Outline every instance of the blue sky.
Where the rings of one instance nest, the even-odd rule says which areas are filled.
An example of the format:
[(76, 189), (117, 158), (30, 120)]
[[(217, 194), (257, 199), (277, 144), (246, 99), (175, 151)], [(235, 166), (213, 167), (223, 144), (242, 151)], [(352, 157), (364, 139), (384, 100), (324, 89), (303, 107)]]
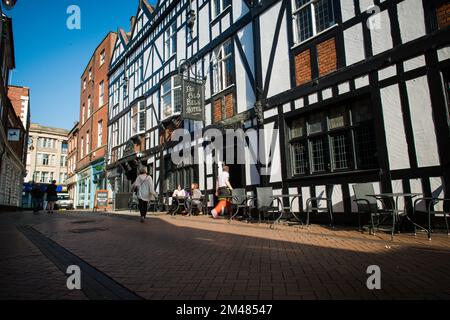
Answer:
[[(80, 78), (94, 50), (109, 31), (116, 31), (119, 26), (129, 31), (129, 20), (131, 16), (136, 14), (139, 0), (18, 0), (15, 9), (5, 13), (12, 18), (15, 44), (16, 70), (12, 73), (11, 84), (30, 87), (31, 91), (31, 113), (32, 121), (44, 125), (70, 129), (79, 117)], [(69, 16), (66, 12), (69, 5), (78, 5), (81, 10), (81, 30), (69, 30), (66, 26), (66, 22)]]

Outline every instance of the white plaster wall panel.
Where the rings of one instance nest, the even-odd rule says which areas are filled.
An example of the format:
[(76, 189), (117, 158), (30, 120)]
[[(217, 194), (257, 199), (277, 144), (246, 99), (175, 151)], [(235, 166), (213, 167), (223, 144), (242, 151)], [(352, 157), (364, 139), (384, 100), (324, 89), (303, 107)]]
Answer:
[[(402, 193), (404, 192), (403, 187), (402, 180), (393, 180), (392, 183), (392, 187), (393, 193)], [(403, 210), (405, 205), (405, 201), (403, 197), (398, 197), (398, 207), (396, 207), (400, 210)], [(396, 200), (394, 197), (394, 201)]]
[(238, 40), (242, 46), (244, 53), (245, 57), (242, 57), (235, 45), (236, 80), (237, 100), (237, 105), (238, 113), (240, 113), (250, 109), (254, 106), (256, 100), (254, 92), (252, 86), (250, 78), (247, 74), (246, 70), (244, 66), (244, 59), (248, 59), (247, 60), (251, 67), (253, 64), (253, 59), (252, 28), (250, 24), (238, 33)]
[(282, 22), (275, 54), (273, 68), (268, 91), (268, 97), (272, 96), (290, 89), (291, 85), (289, 76), (286, 76), (286, 70), (289, 70), (290, 66), (289, 59), (289, 45), (287, 36), (286, 13), (283, 16), (283, 20)]
[(200, 10), (198, 15), (199, 33), (198, 35), (199, 47), (201, 49), (207, 44), (209, 43), (209, 6), (207, 5)]
[(322, 99), (324, 100), (328, 100), (326, 99), (332, 98), (333, 95), (332, 90), (331, 88), (327, 88), (322, 91)]
[(207, 175), (209, 175), (213, 174), (213, 158), (211, 153), (210, 152), (205, 154), (206, 156), (206, 162), (207, 172), (206, 170)]
[[(372, 0), (360, 0), (360, 10), (361, 12), (365, 12), (369, 9), (374, 6), (374, 1)], [(345, 3), (345, 0), (344, 1)]]
[(314, 93), (308, 96), (308, 98), (309, 105), (310, 105), (314, 104), (318, 102), (318, 97), (317, 93)]
[[(422, 186), (421, 179), (411, 179), (410, 182), (411, 193), (422, 193), (423, 195), (423, 190)], [(416, 207), (417, 209), (422, 211), (426, 210), (426, 203), (425, 201), (421, 201), (417, 203)], [(413, 203), (414, 201), (416, 199), (413, 199)]]
[(224, 32), (230, 27), (231, 23), (231, 18), (230, 13), (227, 13), (221, 20), (221, 32)]
[(148, 47), (144, 53), (143, 66), (144, 64), (144, 79), (149, 79), (151, 76), (153, 71), (152, 66), (152, 59), (153, 59), (151, 47)]
[(344, 41), (345, 51), (346, 65), (349, 66), (365, 59), (364, 42), (362, 25), (361, 23), (353, 26), (345, 30), (344, 31)]
[[(290, 197), (289, 200), (289, 204), (290, 206), (292, 201), (292, 209), (294, 213), (300, 212), (300, 200), (298, 197), (293, 200), (293, 197)], [(288, 190), (290, 195), (294, 195), (299, 194), (298, 189), (299, 188), (289, 188)]]
[(297, 99), (295, 102), (295, 109), (299, 109), (304, 107), (304, 102), (303, 98), (299, 98), (301, 99)]
[(301, 188), (302, 198), (303, 208), (306, 212), (307, 206), (307, 201), (311, 196), (310, 188), (308, 187), (303, 187)]
[(346, 0), (348, 1), (343, 0), (345, 1), (341, 1), (341, 13), (343, 22), (344, 22), (354, 17), (355, 15), (355, 10), (354, 3), (355, 2)]
[(208, 177), (207, 180), (207, 189), (209, 190), (214, 189), (213, 180), (213, 178), (212, 177)]
[(243, 16), (249, 12), (249, 10), (247, 6), (244, 1), (240, 0), (232, 0), (233, 17), (234, 21), (235, 22), (241, 18)]
[(338, 85), (338, 90), (339, 94), (343, 94), (349, 92), (350, 90), (350, 86), (349, 82), (344, 82), (346, 83), (342, 83)]
[(207, 104), (205, 107), (205, 125), (210, 125), (212, 122), (212, 115), (211, 104)]
[(342, 189), (341, 185), (333, 185), (332, 189), (332, 193), (331, 200), (332, 200), (333, 212), (344, 212), (344, 202), (343, 198)]
[(220, 33), (220, 26), (219, 22), (214, 23), (216, 24), (212, 24), (211, 33), (211, 37), (212, 37), (211, 41), (212, 40), (216, 38)]
[[(372, 184), (374, 189), (374, 193), (376, 194), (380, 194), (381, 192), (381, 187), (379, 182), (375, 182), (373, 183)], [(382, 204), (378, 201), (377, 200), (377, 205), (379, 209), (382, 209)]]
[[(430, 178), (430, 183), (432, 195), (432, 197), (437, 198), (444, 198), (444, 190), (443, 179), (440, 177), (434, 177)], [(443, 204), (441, 201), (439, 204), (435, 206), (435, 210), (442, 211), (443, 209)]]
[(204, 153), (204, 149), (203, 147), (199, 147), (198, 150), (198, 158), (199, 178), (199, 186), (200, 190), (205, 190), (205, 167), (204, 163), (205, 163)]
[(397, 8), (400, 31), (402, 42), (405, 43), (416, 39), (425, 35), (426, 33), (423, 5), (423, 0), (409, 0), (398, 3)]
[(245, 158), (246, 162), (245, 167), (246, 181), (247, 185), (260, 185), (260, 177), (256, 165), (258, 158), (258, 132), (254, 131), (247, 132), (250, 144), (245, 146)]
[(291, 111), (291, 107), (290, 103), (286, 103), (288, 104), (284, 104), (283, 107), (283, 113), (286, 113)]
[(380, 81), (386, 79), (387, 79), (396, 75), (397, 75), (397, 72), (396, 67), (397, 66), (393, 65), (391, 66), (390, 66), (380, 70), (378, 73), (379, 79)]
[(370, 30), (371, 34), (373, 55), (376, 55), (386, 51), (392, 49), (393, 45), (392, 41), (390, 21), (387, 9), (377, 14), (373, 19), (379, 19), (380, 28), (373, 28)]
[(409, 162), (409, 158), (405, 132), (398, 85), (394, 85), (381, 89), (381, 97), (387, 144), (389, 160), (391, 170), (405, 169), (410, 167)]
[(162, 67), (162, 63), (161, 58), (163, 58), (163, 43), (162, 36), (160, 36), (156, 39), (155, 43), (154, 50), (157, 50), (153, 53), (154, 55), (154, 63), (153, 70), (155, 71)]
[(417, 57), (404, 61), (403, 65), (404, 67), (404, 71), (407, 72), (421, 67), (425, 66), (426, 63), (425, 58), (423, 55)]
[(446, 47), (440, 48), (438, 51), (438, 57), (439, 61), (443, 61), (449, 59), (450, 59), (450, 46), (448, 46)]
[[(315, 190), (317, 199), (318, 198), (327, 198), (326, 186), (316, 186)], [(327, 208), (327, 204), (326, 201), (318, 201), (317, 204), (318, 207), (322, 209), (323, 209)]]
[(435, 128), (433, 119), (429, 88), (427, 78), (428, 77), (424, 76), (406, 82), (412, 125), (413, 129), (418, 166), (420, 167), (435, 166), (440, 165)]
[(264, 118), (267, 119), (271, 117), (276, 116), (278, 114), (278, 110), (277, 108), (274, 108), (270, 109), (264, 112)]
[(358, 89), (369, 85), (370, 84), (369, 77), (370, 76), (366, 75), (355, 79), (355, 88)]
[[(286, 13), (284, 13), (280, 32), (278, 35), (278, 42), (275, 53), (272, 73), (269, 85), (268, 96), (269, 97), (290, 89), (290, 78), (286, 74), (286, 70), (289, 70), (290, 66), (289, 61), (289, 49), (287, 37), (286, 17)], [(261, 46), (263, 49), (261, 53), (263, 82), (265, 82), (269, 64), (269, 60), (278, 16), (281, 5), (281, 1), (280, 1), (260, 16), (261, 34)]]
[(186, 30), (187, 29), (183, 28), (179, 30), (177, 34), (177, 61), (178, 61), (177, 65), (178, 65), (180, 61), (186, 58), (185, 54), (186, 40)]
[[(280, 150), (280, 139), (279, 134), (269, 136), (265, 134), (264, 136), (266, 152), (266, 159), (270, 160), (270, 183), (273, 183), (282, 181), (281, 161)], [(274, 148), (271, 151), (271, 146), (272, 142), (275, 142)], [(272, 123), (269, 127), (273, 128), (274, 124)], [(266, 164), (268, 163), (266, 160)]]

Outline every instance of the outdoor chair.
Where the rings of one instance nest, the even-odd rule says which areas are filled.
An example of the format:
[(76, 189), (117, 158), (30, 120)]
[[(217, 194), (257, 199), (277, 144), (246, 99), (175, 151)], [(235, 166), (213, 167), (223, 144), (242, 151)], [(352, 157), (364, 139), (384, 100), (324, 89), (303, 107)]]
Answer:
[[(259, 223), (261, 223), (261, 215), (265, 220), (271, 216), (274, 217), (274, 215), (280, 213), (280, 201), (278, 198), (274, 198), (273, 188), (269, 187), (262, 188), (257, 188), (257, 212), (258, 210)], [(281, 206), (282, 209), (282, 203)]]
[[(450, 199), (425, 197), (423, 198), (419, 198), (414, 201), (413, 209), (413, 213), (414, 221), (411, 221), (414, 226), (414, 234), (417, 235), (417, 228), (421, 229), (427, 232), (429, 241), (431, 240), (431, 236), (433, 232), (433, 218), (439, 217), (443, 217), (446, 227), (447, 235), (450, 235), (448, 220), (450, 213), (445, 210), (445, 202), (450, 203)], [(416, 223), (417, 213), (422, 211), (417, 208), (419, 203), (425, 204), (428, 224), (428, 229)], [(438, 203), (442, 202), (444, 206), (444, 211), (437, 211), (435, 208)]]
[[(378, 227), (384, 222), (386, 218), (391, 217), (393, 218), (392, 228), (396, 228), (395, 227), (395, 219), (396, 219), (394, 211), (387, 208), (385, 203), (386, 199), (375, 196), (374, 188), (372, 183), (365, 183), (361, 184), (356, 184), (353, 186), (355, 197), (354, 201), (357, 205), (358, 211), (358, 223), (359, 231), (363, 232), (364, 229), (368, 228), (371, 234), (375, 235), (375, 218), (377, 221), (376, 225)], [(361, 221), (361, 214), (366, 214), (370, 216), (370, 226), (362, 226)], [(382, 204), (381, 205), (382, 209), (378, 208), (378, 203)], [(380, 221), (380, 217), (384, 218)], [(394, 229), (391, 230), (392, 233)]]
[(129, 200), (128, 203), (128, 207), (130, 212), (134, 210), (134, 211), (138, 211), (139, 207), (139, 203), (137, 195), (133, 193), (133, 194)]
[(243, 213), (243, 216), (248, 215), (250, 214), (249, 210), (250, 210), (249, 204), (248, 203), (250, 199), (247, 195), (245, 189), (241, 188), (242, 189), (233, 189), (232, 194), (232, 212), (230, 216), (229, 223), (231, 223), (234, 218), (241, 212)]
[(183, 211), (187, 211), (188, 206), (187, 203), (188, 197), (172, 197), (173, 201), (173, 205), (172, 216), (174, 216)]
[[(332, 200), (328, 198), (322, 197), (312, 197), (307, 199), (306, 204), (306, 208), (307, 218), (306, 227), (309, 227), (310, 223), (310, 215), (314, 210), (318, 214), (323, 213), (327, 213), (329, 217), (329, 224), (332, 228), (334, 226), (334, 222), (332, 208)], [(323, 201), (327, 204), (326, 208), (321, 207), (320, 205)]]
[(203, 194), (202, 192), (202, 195), (200, 199), (193, 199), (191, 195), (186, 201), (186, 205), (188, 213), (189, 216), (193, 215), (196, 212), (201, 212), (204, 214), (208, 213), (207, 212), (207, 203), (208, 205), (207, 198), (207, 193)]

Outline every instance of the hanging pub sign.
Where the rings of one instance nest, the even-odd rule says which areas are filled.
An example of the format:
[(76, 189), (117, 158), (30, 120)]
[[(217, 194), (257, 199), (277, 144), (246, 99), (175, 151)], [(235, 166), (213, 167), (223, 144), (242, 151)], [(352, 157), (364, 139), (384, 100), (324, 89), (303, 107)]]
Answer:
[(193, 120), (200, 121), (204, 121), (204, 86), (203, 82), (196, 81), (187, 79), (183, 79), (182, 81), (183, 101), (183, 118)]

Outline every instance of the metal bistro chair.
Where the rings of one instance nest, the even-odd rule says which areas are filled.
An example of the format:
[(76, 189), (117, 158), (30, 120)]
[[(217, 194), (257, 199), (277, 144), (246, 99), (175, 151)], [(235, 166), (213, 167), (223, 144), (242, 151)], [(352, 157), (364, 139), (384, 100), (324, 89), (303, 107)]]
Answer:
[(134, 192), (128, 202), (128, 204), (129, 212), (134, 211), (138, 211), (139, 207), (139, 202), (136, 194)]
[[(310, 227), (310, 213), (314, 210), (318, 211), (317, 212), (317, 213), (326, 212), (328, 213), (330, 222), (330, 226), (332, 227), (334, 226), (334, 222), (332, 210), (332, 200), (328, 198), (322, 197), (312, 197), (306, 200), (307, 218), (306, 227)], [(322, 208), (320, 205), (324, 200), (327, 204), (327, 208)], [(316, 205), (313, 204), (316, 203)]]
[[(259, 223), (261, 223), (261, 213), (265, 221), (271, 214), (273, 218), (275, 214), (280, 214), (280, 208), (284, 207), (280, 204), (280, 200), (277, 198), (273, 198), (274, 194), (273, 193), (273, 188), (269, 187), (262, 188), (257, 188), (257, 208), (259, 220)], [(276, 201), (277, 205), (273, 205)]]
[[(364, 183), (362, 184), (356, 184), (353, 186), (355, 197), (354, 201), (357, 205), (358, 211), (358, 221), (359, 231), (363, 233), (363, 229), (368, 227), (361, 225), (361, 213), (370, 215), (370, 221), (369, 232), (375, 236), (375, 223), (374, 219), (377, 218), (377, 228), (387, 218), (385, 217), (380, 223), (380, 217), (382, 216), (392, 216), (392, 219), (395, 219), (395, 213), (391, 210), (387, 209), (384, 200), (378, 197), (370, 196), (375, 194), (374, 188), (372, 183)], [(382, 210), (378, 206), (378, 202), (381, 202)]]
[(239, 189), (233, 189), (232, 194), (232, 213), (230, 216), (229, 222), (230, 224), (233, 220), (239, 213), (241, 210), (243, 213), (244, 217), (247, 213), (248, 217), (250, 214), (249, 209), (250, 211), (250, 205), (249, 207), (248, 203), (251, 199), (251, 197), (247, 197), (246, 190), (242, 188), (237, 188)]
[(445, 207), (443, 211), (439, 211), (435, 210), (435, 206), (441, 202), (445, 205), (445, 202), (450, 202), (450, 199), (425, 197), (414, 200), (413, 211), (414, 220), (415, 220), (417, 212), (421, 211), (416, 209), (419, 202), (424, 202), (427, 209), (428, 230), (425, 228), (415, 223), (415, 221), (412, 221), (408, 218), (414, 226), (414, 234), (417, 235), (417, 227), (427, 232), (429, 241), (431, 239), (431, 234), (433, 233), (432, 222), (432, 217), (440, 216), (444, 216), (445, 226), (446, 224), (447, 235), (450, 236), (449, 226), (448, 221), (448, 217), (450, 213), (446, 212)]
[(188, 197), (173, 197), (174, 204), (174, 208), (172, 212), (172, 216), (173, 216), (177, 215), (180, 211), (185, 210), (186, 212), (188, 207), (187, 205), (187, 201)]
[[(200, 199), (193, 199), (191, 195), (186, 201), (186, 205), (188, 213), (188, 216), (192, 216), (194, 212), (198, 211), (204, 213), (202, 214), (207, 214), (208, 204), (207, 200), (208, 196), (207, 193), (203, 194), (202, 192), (202, 195)], [(194, 202), (195, 200), (200, 201), (198, 202)]]

